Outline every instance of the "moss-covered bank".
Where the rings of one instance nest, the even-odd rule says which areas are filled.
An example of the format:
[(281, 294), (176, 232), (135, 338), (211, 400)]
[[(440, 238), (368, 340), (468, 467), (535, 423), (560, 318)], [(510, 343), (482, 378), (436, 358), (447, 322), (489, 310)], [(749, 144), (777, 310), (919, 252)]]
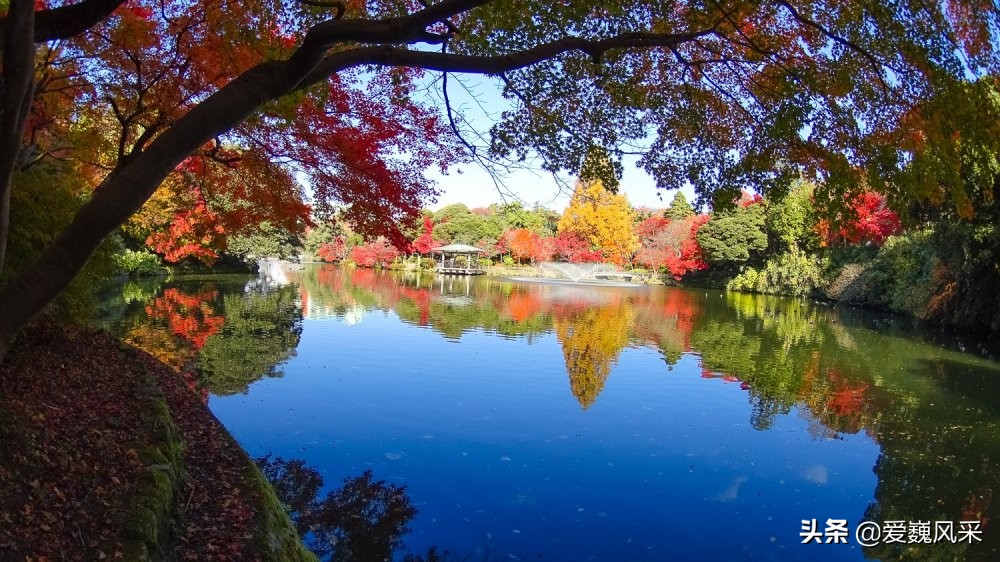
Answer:
[(0, 371), (0, 560), (213, 560), (316, 561), (304, 546), (274, 492), (253, 462), (188, 387), (182, 377), (147, 354), (119, 344), (106, 334), (44, 322), (25, 331)]

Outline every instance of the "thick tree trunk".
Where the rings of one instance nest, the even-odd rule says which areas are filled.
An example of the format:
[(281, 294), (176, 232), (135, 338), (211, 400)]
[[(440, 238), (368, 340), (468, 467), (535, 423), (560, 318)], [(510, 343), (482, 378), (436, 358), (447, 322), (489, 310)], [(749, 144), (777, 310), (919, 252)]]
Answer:
[(106, 236), (136, 212), (174, 168), (188, 155), (209, 140), (239, 124), (262, 105), (288, 91), (308, 69), (290, 62), (266, 62), (247, 72), (208, 98), (155, 140), (148, 148), (127, 165), (111, 174), (94, 192), (92, 197), (80, 210), (71, 223), (33, 265), (0, 290), (0, 362), (2, 362), (11, 342), (22, 327), (44, 309), (75, 277)]
[(9, 220), (12, 179), (20, 158), (24, 125), (32, 100), (35, 57), (34, 36), (34, 2), (30, 0), (12, 0), (3, 39), (3, 77), (0, 116), (0, 273), (5, 262), (9, 231)]

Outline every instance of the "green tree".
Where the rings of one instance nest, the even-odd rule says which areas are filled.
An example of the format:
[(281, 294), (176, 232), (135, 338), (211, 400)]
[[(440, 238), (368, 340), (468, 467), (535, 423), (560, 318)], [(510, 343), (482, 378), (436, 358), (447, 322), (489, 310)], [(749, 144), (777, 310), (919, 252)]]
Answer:
[(434, 225), (433, 230), (434, 239), (453, 243), (476, 245), (485, 241), (492, 244), (500, 237), (502, 231), (496, 221), (474, 214), (468, 213), (454, 216), (446, 222)]
[(820, 242), (816, 229), (817, 218), (813, 200), (816, 185), (800, 178), (794, 182), (788, 192), (778, 200), (769, 199), (766, 209), (766, 226), (770, 239), (771, 253), (787, 252), (797, 248), (807, 252), (818, 250)]
[(345, 234), (340, 224), (335, 221), (324, 221), (307, 230), (303, 243), (303, 249), (312, 259), (316, 259), (318, 254), (319, 248), (325, 244), (331, 243), (336, 237)]
[(252, 233), (231, 236), (227, 243), (227, 248), (223, 255), (233, 256), (247, 263), (253, 263), (260, 259), (270, 257), (284, 259), (291, 259), (297, 256), (302, 246), (298, 235), (284, 228), (266, 221), (261, 223)]
[(767, 249), (768, 241), (766, 230), (765, 203), (754, 203), (745, 206), (739, 205), (732, 209), (716, 214), (698, 231), (697, 238), (703, 254), (709, 263), (730, 266), (745, 263), (759, 257)]
[(459, 203), (453, 203), (445, 206), (433, 214), (432, 219), (435, 224), (439, 224), (447, 222), (457, 217), (471, 214), (470, 209), (465, 204)]
[(503, 231), (523, 229), (535, 232), (542, 236), (550, 235), (548, 210), (540, 207), (533, 209), (526, 209), (522, 203), (515, 201), (499, 205), (493, 204), (490, 208)]
[(675, 194), (670, 206), (664, 213), (664, 217), (673, 220), (682, 220), (695, 214), (695, 210), (688, 202), (682, 191), (678, 190)]
[(242, 294), (224, 294), (223, 299), (224, 323), (218, 331), (207, 338), (196, 359), (202, 376), (199, 381), (217, 395), (228, 395), (246, 392), (250, 384), (264, 377), (282, 376), (278, 366), (293, 355), (300, 339), (302, 314), (296, 299), (296, 286), (291, 285), (283, 287), (256, 287)]
[[(0, 287), (30, 266), (57, 237), (61, 229), (65, 228), (88, 198), (87, 186), (80, 178), (74, 165), (66, 161), (44, 160), (14, 176), (12, 193), (11, 230), (11, 243), (8, 247), (6, 267), (0, 269)], [(78, 319), (88, 318), (97, 304), (92, 290), (111, 277), (118, 269), (115, 256), (123, 251), (121, 237), (114, 233), (104, 241), (95, 254), (55, 303), (60, 311)], [(0, 346), (0, 359), (2, 359), (2, 346)]]

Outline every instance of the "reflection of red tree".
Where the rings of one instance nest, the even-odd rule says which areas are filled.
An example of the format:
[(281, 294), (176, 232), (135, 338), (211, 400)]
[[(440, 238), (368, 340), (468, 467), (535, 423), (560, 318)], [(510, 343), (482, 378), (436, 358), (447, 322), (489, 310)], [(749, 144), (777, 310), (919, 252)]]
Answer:
[(157, 298), (145, 308), (146, 315), (153, 319), (165, 320), (172, 333), (185, 339), (193, 345), (194, 351), (200, 350), (208, 338), (219, 330), (224, 322), (224, 317), (215, 313), (211, 303), (218, 295), (217, 290), (206, 290), (191, 294), (186, 294), (175, 288), (164, 290), (163, 296)]
[(700, 309), (696, 304), (692, 294), (685, 291), (672, 290), (667, 293), (663, 306), (664, 316), (675, 319), (675, 330), (683, 337), (682, 346), (683, 351), (690, 351), (691, 347), (690, 342), (690, 338), (693, 331), (695, 318)]
[(340, 293), (343, 289), (343, 280), (342, 275), (343, 269), (330, 265), (319, 267), (316, 273), (318, 283), (333, 290), (336, 293)]
[(202, 289), (191, 295), (176, 288), (170, 288), (145, 307), (145, 313), (151, 319), (163, 321), (177, 343), (168, 344), (169, 337), (149, 337), (149, 334), (136, 333), (130, 334), (129, 342), (163, 360), (169, 357), (171, 361), (164, 361), (180, 372), (188, 387), (206, 403), (208, 398), (208, 388), (198, 388), (196, 373), (186, 368), (210, 337), (218, 332), (224, 324), (224, 317), (216, 312), (212, 303), (218, 296), (218, 291), (213, 289)]
[(827, 377), (833, 385), (826, 404), (828, 409), (837, 416), (844, 417), (851, 417), (860, 416), (863, 408), (865, 395), (868, 385), (863, 382), (857, 385), (852, 385), (841, 375), (833, 370), (827, 372)]
[(429, 324), (431, 296), (430, 291), (426, 288), (413, 288), (408, 286), (403, 288), (402, 292), (402, 296), (411, 300), (419, 310), (419, 318), (418, 325), (425, 326)]
[(377, 273), (373, 269), (359, 268), (350, 269), (350, 281), (352, 285), (370, 291), (375, 291), (378, 279)]
[(702, 368), (700, 377), (706, 379), (720, 379), (728, 383), (734, 383), (738, 382), (741, 383), (741, 389), (745, 390), (749, 389), (749, 385), (736, 376), (723, 373), (717, 373), (703, 367)]
[(819, 365), (820, 359), (819, 351), (814, 350), (804, 366), (802, 380), (799, 386), (796, 394), (797, 398), (811, 407), (814, 406), (814, 402), (809, 399), (813, 394), (815, 390), (815, 384), (818, 377), (820, 369)]
[(961, 513), (961, 521), (980, 521), (982, 530), (986, 529), (989, 518), (986, 513), (991, 503), (991, 495), (989, 491), (981, 493), (973, 493), (968, 497), (963, 505)]

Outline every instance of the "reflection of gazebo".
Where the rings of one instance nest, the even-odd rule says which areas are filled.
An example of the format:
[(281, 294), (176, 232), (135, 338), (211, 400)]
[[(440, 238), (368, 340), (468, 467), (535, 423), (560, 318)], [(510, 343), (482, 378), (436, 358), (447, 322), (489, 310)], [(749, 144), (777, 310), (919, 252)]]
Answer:
[(435, 270), (439, 273), (469, 275), (485, 274), (485, 270), (480, 267), (478, 263), (479, 256), (484, 250), (473, 246), (462, 244), (451, 244), (432, 249), (433, 254), (441, 254), (441, 258)]

